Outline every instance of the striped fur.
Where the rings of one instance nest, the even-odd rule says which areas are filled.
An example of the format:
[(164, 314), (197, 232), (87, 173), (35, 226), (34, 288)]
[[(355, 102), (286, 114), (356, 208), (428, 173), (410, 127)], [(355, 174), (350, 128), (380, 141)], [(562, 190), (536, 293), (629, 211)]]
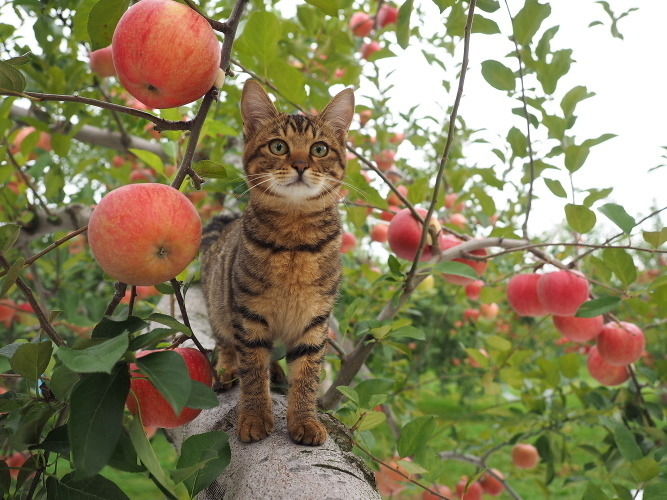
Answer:
[(225, 386), (229, 386), (238, 377), (241, 389), (237, 428), (240, 441), (249, 442), (263, 439), (274, 429), (269, 388), (270, 357), (274, 342), (284, 342), (290, 372), (287, 423), (290, 436), (297, 444), (321, 445), (328, 435), (317, 417), (316, 404), (322, 358), (326, 342), (327, 324), (341, 281), (340, 250), (341, 221), (338, 210), (339, 188), (345, 174), (346, 157), (345, 140), (354, 109), (354, 95), (349, 89), (337, 94), (319, 116), (289, 115), (278, 112), (260, 85), (251, 79), (244, 87), (241, 102), (245, 139), (244, 166), (250, 196), (248, 204), (240, 219), (218, 218), (204, 231), (202, 251), (202, 279), (210, 322), (218, 341), (218, 366)]

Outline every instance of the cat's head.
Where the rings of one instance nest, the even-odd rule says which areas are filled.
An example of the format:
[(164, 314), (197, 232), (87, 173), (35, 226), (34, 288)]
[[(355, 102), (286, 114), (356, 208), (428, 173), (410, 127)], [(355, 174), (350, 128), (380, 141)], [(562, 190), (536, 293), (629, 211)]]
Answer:
[(354, 95), (351, 89), (345, 89), (334, 97), (318, 116), (288, 115), (278, 111), (259, 83), (249, 79), (244, 86), (241, 101), (241, 113), (243, 118), (245, 142), (244, 155), (244, 168), (252, 196), (272, 205), (321, 205), (318, 200), (327, 205), (337, 202), (339, 188), (345, 175), (346, 159), (345, 139), (354, 113)]

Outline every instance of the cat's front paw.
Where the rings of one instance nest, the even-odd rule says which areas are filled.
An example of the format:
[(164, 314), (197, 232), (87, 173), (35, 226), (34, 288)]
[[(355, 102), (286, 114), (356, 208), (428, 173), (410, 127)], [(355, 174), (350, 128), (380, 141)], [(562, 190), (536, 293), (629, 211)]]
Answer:
[(288, 430), (290, 437), (295, 443), (303, 445), (314, 446), (322, 445), (327, 438), (327, 431), (317, 417), (299, 419), (288, 423)]
[(258, 441), (264, 439), (273, 431), (274, 425), (274, 419), (272, 414), (269, 410), (264, 413), (252, 412), (247, 411), (239, 414), (237, 425), (237, 434), (239, 439), (243, 442), (248, 443)]

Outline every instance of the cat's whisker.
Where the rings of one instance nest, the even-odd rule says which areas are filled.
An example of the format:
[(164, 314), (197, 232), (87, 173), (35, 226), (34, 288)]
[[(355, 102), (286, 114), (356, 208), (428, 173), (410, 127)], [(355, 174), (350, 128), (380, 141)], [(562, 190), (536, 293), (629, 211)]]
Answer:
[(271, 181), (278, 182), (274, 180), (270, 174), (267, 175), (269, 178), (262, 181), (253, 185), (248, 187), (249, 188), (235, 197), (238, 199), (243, 196), (249, 192), (253, 189), (261, 185)]

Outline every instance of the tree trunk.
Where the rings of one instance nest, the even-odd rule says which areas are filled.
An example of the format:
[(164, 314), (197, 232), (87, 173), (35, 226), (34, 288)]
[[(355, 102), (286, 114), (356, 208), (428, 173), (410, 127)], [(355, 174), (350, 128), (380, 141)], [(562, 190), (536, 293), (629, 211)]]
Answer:
[[(289, 439), (286, 424), (286, 397), (274, 393), (272, 397), (275, 422), (275, 429), (269, 437), (256, 443), (246, 444), (239, 441), (236, 436), (236, 407), (239, 396), (239, 388), (217, 394), (220, 406), (202, 412), (195, 420), (178, 428), (165, 430), (177, 450), (188, 436), (215, 430), (222, 430), (228, 433), (232, 456), (230, 465), (209, 487), (198, 495), (199, 500), (232, 499), (236, 500), (279, 499), (357, 499), (364, 500), (381, 499), (376, 489), (374, 474), (357, 455), (351, 452), (353, 444), (350, 434), (342, 424), (328, 414), (320, 414), (321, 418), (329, 433), (329, 439), (320, 447), (299, 446)], [(192, 328), (199, 341), (207, 348), (212, 348), (214, 344), (206, 316), (204, 301), (200, 288), (195, 286), (189, 289), (185, 298), (188, 315)], [(173, 304), (169, 304), (170, 297), (166, 297), (157, 309), (173, 314)]]

